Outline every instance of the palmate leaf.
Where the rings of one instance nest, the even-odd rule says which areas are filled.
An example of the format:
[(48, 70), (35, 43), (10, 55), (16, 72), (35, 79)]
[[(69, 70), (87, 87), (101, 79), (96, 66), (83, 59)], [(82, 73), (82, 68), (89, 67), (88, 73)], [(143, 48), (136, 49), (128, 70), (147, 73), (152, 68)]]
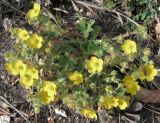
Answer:
[(100, 48), (98, 44), (94, 41), (85, 41), (87, 42), (83, 42), (80, 47), (82, 51), (88, 54), (92, 54), (98, 52)]
[(83, 34), (84, 38), (86, 38), (90, 35), (88, 34), (93, 31), (93, 28), (92, 27), (95, 22), (96, 21), (92, 20), (87, 21), (82, 18), (79, 19), (78, 27), (78, 31), (82, 34)]
[(60, 56), (59, 64), (62, 69), (68, 69), (66, 68), (70, 58), (69, 54), (66, 52), (64, 54)]
[(88, 107), (90, 102), (90, 97), (88, 93), (86, 93), (86, 90), (80, 87), (79, 87), (75, 88), (75, 90), (73, 92), (73, 96), (75, 100), (75, 103), (79, 104), (78, 105), (78, 106), (83, 107)]

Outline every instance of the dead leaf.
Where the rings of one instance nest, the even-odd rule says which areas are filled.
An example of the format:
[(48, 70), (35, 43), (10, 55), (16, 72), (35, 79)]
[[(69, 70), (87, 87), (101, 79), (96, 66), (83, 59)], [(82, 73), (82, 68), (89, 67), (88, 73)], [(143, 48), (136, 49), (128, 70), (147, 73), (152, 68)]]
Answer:
[(160, 103), (160, 90), (152, 90), (154, 91), (146, 89), (142, 87), (141, 87), (140, 91), (138, 91), (135, 97), (136, 97), (136, 99), (142, 102), (147, 103)]
[(160, 44), (160, 23), (158, 23), (155, 28), (156, 33), (156, 37), (159, 44)]
[(137, 123), (137, 121), (134, 121), (125, 116), (123, 116), (120, 118), (124, 121), (126, 122), (124, 123)]
[(54, 123), (54, 119), (50, 117), (48, 119), (48, 123)]
[(117, 123), (118, 119), (116, 117), (112, 116), (109, 115), (106, 110), (101, 110), (99, 107), (98, 111), (99, 121), (101, 123)]
[(3, 25), (4, 30), (7, 31), (11, 28), (12, 24), (10, 19), (6, 18), (4, 18)]
[(156, 32), (156, 34), (160, 35), (160, 23), (158, 23), (155, 28)]
[(138, 102), (135, 102), (134, 104), (133, 102), (132, 109), (134, 112), (139, 111), (141, 110), (143, 106), (142, 103)]
[(140, 115), (137, 114), (125, 113), (125, 116), (134, 122), (139, 121), (140, 121)]
[(158, 123), (160, 123), (160, 116), (158, 115), (156, 116), (155, 117), (155, 118), (157, 122)]
[(55, 113), (64, 117), (67, 117), (67, 115), (65, 111), (61, 109), (57, 108), (55, 108)]

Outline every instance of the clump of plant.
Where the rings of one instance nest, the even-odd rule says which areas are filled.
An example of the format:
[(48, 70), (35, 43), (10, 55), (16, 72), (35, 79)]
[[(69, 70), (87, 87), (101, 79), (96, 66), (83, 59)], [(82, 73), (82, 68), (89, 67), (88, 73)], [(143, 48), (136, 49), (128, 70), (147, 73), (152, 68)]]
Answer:
[(61, 21), (57, 21), (54, 17), (55, 22), (51, 22), (51, 17), (44, 11), (43, 11), (38, 3), (34, 3), (34, 8), (28, 11), (27, 16), (28, 23), (33, 27), (33, 30), (27, 30), (24, 28), (14, 28), (10, 29), (11, 34), (16, 38), (15, 48), (15, 52), (9, 52), (5, 54), (6, 60), (6, 70), (19, 78), (19, 82), (26, 90), (28, 100), (32, 102), (36, 113), (38, 112), (40, 107), (44, 105), (48, 105), (61, 99), (70, 108), (89, 118), (97, 118), (96, 110), (99, 108), (104, 108), (109, 111), (113, 109), (124, 110), (130, 107), (130, 97), (136, 95), (136, 92), (140, 90), (140, 86), (139, 83), (147, 82), (147, 81), (151, 82), (157, 74), (157, 71), (154, 67), (153, 61), (148, 60), (151, 54), (150, 48), (142, 47), (143, 42), (137, 41), (130, 39), (126, 39), (122, 36), (119, 36), (116, 41), (108, 39), (105, 35), (100, 37), (100, 28), (96, 26), (94, 20), (87, 20), (81, 17), (80, 16), (76, 24), (77, 35), (69, 35), (70, 31), (66, 28), (61, 25), (63, 25)]
[(144, 22), (148, 23), (157, 16), (158, 8), (157, 1), (141, 0), (129, 0), (128, 3), (128, 7), (129, 11), (133, 14), (132, 16), (135, 21), (138, 22)]

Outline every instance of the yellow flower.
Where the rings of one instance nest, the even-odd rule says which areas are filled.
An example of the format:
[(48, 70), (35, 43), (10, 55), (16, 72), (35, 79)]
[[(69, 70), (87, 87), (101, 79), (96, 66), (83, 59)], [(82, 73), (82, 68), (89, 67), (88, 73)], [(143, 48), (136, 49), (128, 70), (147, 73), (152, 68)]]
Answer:
[(80, 72), (76, 71), (74, 72), (69, 74), (69, 77), (68, 77), (70, 81), (72, 81), (74, 85), (80, 85), (78, 84), (83, 83), (83, 76)]
[(132, 80), (132, 82), (136, 81), (135, 77), (131, 75), (132, 76), (125, 76), (123, 80), (123, 81), (125, 84), (131, 82)]
[(114, 107), (118, 107), (119, 103), (118, 101), (120, 100), (116, 97), (112, 97), (112, 106)]
[(136, 92), (140, 90), (140, 85), (139, 87), (138, 82), (130, 82), (130, 84), (124, 86), (126, 86), (126, 92), (131, 94), (132, 95), (136, 95)]
[(33, 9), (30, 9), (27, 14), (27, 18), (30, 19), (36, 18), (38, 16), (40, 12), (40, 4), (36, 3), (34, 3), (34, 5)]
[(118, 102), (118, 106), (121, 110), (125, 110), (129, 105), (129, 102), (130, 98), (126, 96), (127, 97), (119, 97), (121, 96), (117, 97), (119, 101)]
[(128, 107), (129, 103), (129, 97), (121, 97), (119, 96), (115, 97), (107, 96), (105, 97), (101, 97), (100, 100), (100, 106), (101, 106), (109, 110), (110, 109), (114, 107), (118, 107), (122, 110), (126, 109)]
[(39, 73), (37, 69), (36, 71), (36, 69), (32, 67), (28, 67), (26, 72), (25, 75), (29, 76), (33, 79), (38, 80), (39, 78)]
[(119, 106), (118, 105), (118, 99), (114, 97), (108, 96), (104, 96), (106, 97), (101, 97), (100, 100), (100, 106), (101, 106), (107, 109), (111, 109), (111, 108)]
[(93, 58), (92, 56), (90, 60), (86, 60), (85, 63), (85, 67), (88, 71), (89, 73), (93, 73), (92, 74), (101, 72), (103, 69), (103, 60), (102, 59), (98, 59), (98, 58), (93, 56)]
[(158, 72), (157, 69), (154, 68), (153, 64), (145, 64), (147, 65), (143, 65), (139, 67), (138, 72), (139, 77), (141, 80), (145, 80), (146, 79), (148, 81), (152, 81), (153, 80), (156, 75), (157, 77)]
[(121, 48), (126, 54), (136, 53), (137, 51), (137, 49), (135, 41), (133, 41), (129, 39), (127, 40), (125, 40), (123, 46), (122, 44)]
[(21, 85), (25, 87), (27, 89), (28, 89), (32, 86), (33, 86), (35, 82), (34, 81), (30, 76), (21, 76), (19, 81)]
[(11, 72), (11, 71), (13, 68), (12, 63), (6, 63), (5, 65), (5, 69), (10, 72)]
[(20, 77), (26, 76), (34, 80), (38, 80), (39, 78), (39, 74), (38, 70), (37, 70), (34, 68), (30, 66), (27, 66), (24, 72), (22, 73), (24, 74), (20, 74)]
[(56, 88), (57, 88), (56, 84), (55, 84), (51, 81), (44, 81), (42, 84), (42, 86), (39, 92), (39, 95), (42, 102), (42, 104), (48, 104), (53, 101), (54, 101), (56, 93)]
[(8, 70), (11, 74), (16, 75), (20, 75), (20, 81), (19, 79), (20, 84), (26, 88), (27, 89), (28, 89), (35, 83), (34, 79), (35, 80), (39, 79), (39, 75), (38, 71), (34, 68), (33, 67), (29, 67), (25, 64), (24, 64), (22, 60), (17, 60), (11, 63), (7, 63), (5, 64), (6, 70)]
[(95, 119), (93, 118), (97, 119), (97, 116), (96, 111), (90, 108), (85, 108), (87, 109), (83, 109), (80, 113), (86, 117), (93, 119)]
[(21, 41), (25, 41), (30, 38), (30, 37), (26, 29), (17, 28), (19, 29), (16, 30), (17, 36)]
[(27, 41), (28, 45), (32, 48), (34, 48), (38, 49), (42, 47), (42, 41), (43, 41), (42, 37), (37, 35), (38, 34), (32, 34), (31, 36)]
[(6, 63), (5, 67), (6, 65), (6, 70), (10, 72), (11, 74), (16, 76), (17, 75), (21, 74), (21, 75), (25, 73), (26, 69), (26, 65), (24, 64), (22, 60), (17, 60), (11, 63)]
[(135, 80), (134, 76), (125, 76), (125, 78), (123, 80), (124, 84), (126, 87), (126, 92), (131, 94), (132, 95), (136, 95), (136, 92), (140, 90), (140, 86), (139, 86), (137, 81)]
[(16, 60), (16, 61), (12, 63), (13, 67), (15, 70), (16, 71), (17, 69), (18, 73), (18, 74), (22, 75), (23, 74), (26, 72), (26, 67), (27, 67), (23, 62), (22, 60)]

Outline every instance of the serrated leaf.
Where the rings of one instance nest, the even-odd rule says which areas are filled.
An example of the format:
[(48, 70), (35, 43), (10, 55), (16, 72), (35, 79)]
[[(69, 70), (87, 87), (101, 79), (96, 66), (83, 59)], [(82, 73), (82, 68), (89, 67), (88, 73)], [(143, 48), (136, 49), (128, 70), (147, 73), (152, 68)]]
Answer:
[(98, 46), (93, 42), (90, 42), (87, 48), (88, 50), (88, 52), (92, 52), (98, 50)]
[(88, 34), (93, 31), (93, 28), (92, 27), (95, 22), (94, 20), (90, 20), (88, 21), (82, 18), (80, 18), (78, 25), (78, 29), (81, 34), (83, 34), (84, 38), (86, 38), (90, 35)]

